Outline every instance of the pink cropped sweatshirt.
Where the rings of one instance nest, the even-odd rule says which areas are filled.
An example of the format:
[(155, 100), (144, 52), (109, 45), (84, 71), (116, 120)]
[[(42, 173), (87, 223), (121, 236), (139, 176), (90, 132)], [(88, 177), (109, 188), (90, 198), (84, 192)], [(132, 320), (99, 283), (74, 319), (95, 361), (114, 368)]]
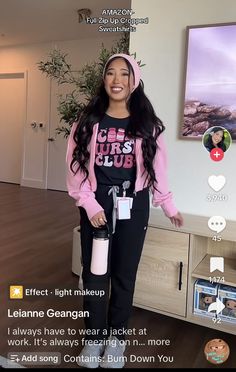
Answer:
[[(66, 156), (66, 167), (67, 171), (66, 180), (68, 192), (71, 197), (75, 199), (76, 203), (76, 206), (81, 206), (86, 210), (88, 218), (90, 219), (97, 213), (103, 210), (102, 206), (97, 201), (95, 197), (95, 192), (97, 188), (97, 183), (94, 170), (95, 154), (95, 148), (99, 123), (95, 124), (93, 128), (93, 132), (89, 146), (90, 157), (88, 167), (89, 176), (85, 182), (81, 186), (81, 182), (85, 176), (80, 170), (74, 175), (70, 168), (70, 164), (72, 160), (72, 156), (75, 144), (73, 137), (78, 122), (75, 122), (72, 127), (68, 140)], [(156, 207), (160, 206), (167, 217), (172, 217), (177, 214), (178, 211), (175, 206), (172, 197), (172, 193), (168, 191), (168, 186), (166, 170), (167, 170), (167, 157), (163, 134), (160, 134), (157, 140), (157, 151), (153, 162), (153, 166), (157, 181), (156, 187), (158, 191), (151, 187), (152, 199), (152, 205)], [(136, 172), (135, 191), (137, 192), (148, 186), (147, 185), (147, 180), (145, 184), (144, 183), (147, 174), (143, 164), (142, 148), (141, 147), (142, 139), (135, 139), (135, 146)], [(76, 170), (79, 164), (74, 164)]]

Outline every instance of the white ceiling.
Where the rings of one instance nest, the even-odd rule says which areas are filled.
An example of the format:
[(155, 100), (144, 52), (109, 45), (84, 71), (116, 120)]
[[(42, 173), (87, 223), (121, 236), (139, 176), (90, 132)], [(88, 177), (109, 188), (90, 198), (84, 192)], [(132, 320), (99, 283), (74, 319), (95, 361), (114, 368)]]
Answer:
[[(55, 41), (58, 40), (74, 40), (84, 38), (97, 37), (101, 36), (98, 30), (98, 25), (90, 25), (78, 22), (78, 17), (77, 10), (83, 8), (90, 8), (92, 12), (91, 17), (100, 17), (102, 9), (131, 9), (131, 0), (0, 0), (0, 47)], [(103, 32), (103, 37), (110, 36), (108, 32)]]

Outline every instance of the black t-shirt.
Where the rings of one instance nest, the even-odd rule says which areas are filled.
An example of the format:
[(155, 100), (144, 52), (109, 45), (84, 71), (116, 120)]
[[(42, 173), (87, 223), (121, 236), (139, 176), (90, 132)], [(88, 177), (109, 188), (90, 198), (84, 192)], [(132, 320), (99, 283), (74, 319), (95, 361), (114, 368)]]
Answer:
[(129, 117), (120, 119), (111, 117), (109, 115), (105, 114), (104, 118), (100, 121), (98, 131), (95, 154), (95, 164), (94, 166), (96, 178), (98, 183), (106, 185), (121, 185), (124, 181), (129, 180), (133, 185), (136, 177), (135, 150), (135, 140), (126, 136), (125, 131), (129, 122)]

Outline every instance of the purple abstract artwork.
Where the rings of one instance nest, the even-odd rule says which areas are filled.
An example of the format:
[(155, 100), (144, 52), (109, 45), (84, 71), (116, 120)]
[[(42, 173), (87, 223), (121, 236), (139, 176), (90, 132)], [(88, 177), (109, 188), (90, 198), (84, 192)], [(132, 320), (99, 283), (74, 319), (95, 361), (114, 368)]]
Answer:
[(233, 140), (236, 140), (236, 24), (228, 24), (224, 25), (202, 26), (188, 26), (188, 38), (186, 58), (186, 77), (184, 101), (184, 116), (181, 131), (181, 137), (201, 138), (204, 132), (208, 129), (214, 126), (220, 126), (226, 128), (230, 133)]

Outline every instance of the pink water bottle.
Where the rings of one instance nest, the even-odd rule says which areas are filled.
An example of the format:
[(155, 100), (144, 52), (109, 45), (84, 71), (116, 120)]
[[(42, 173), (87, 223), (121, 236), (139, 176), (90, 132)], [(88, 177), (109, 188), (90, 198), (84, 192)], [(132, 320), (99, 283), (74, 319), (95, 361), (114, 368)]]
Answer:
[(106, 274), (107, 270), (108, 263), (109, 241), (109, 229), (107, 224), (103, 227), (94, 229), (93, 234), (92, 256), (90, 269), (93, 274), (98, 275), (102, 275)]

